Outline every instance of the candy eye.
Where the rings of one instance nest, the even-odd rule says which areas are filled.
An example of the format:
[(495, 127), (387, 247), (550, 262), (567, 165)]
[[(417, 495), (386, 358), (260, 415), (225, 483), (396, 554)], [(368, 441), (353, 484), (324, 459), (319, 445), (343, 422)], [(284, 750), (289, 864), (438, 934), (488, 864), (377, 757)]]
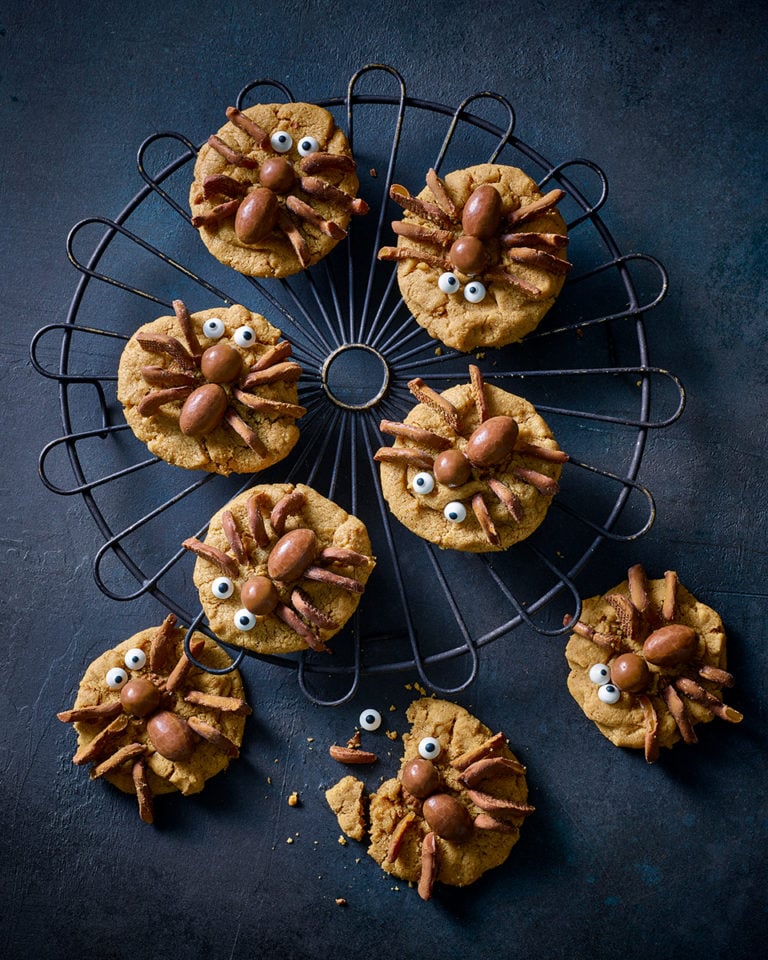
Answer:
[(447, 504), (443, 511), (445, 518), (449, 521), (457, 524), (461, 523), (466, 519), (467, 513), (465, 506), (460, 501), (454, 501)]
[(434, 478), (430, 472), (420, 472), (415, 475), (412, 482), (412, 487), (415, 494), (425, 495), (431, 493), (434, 489), (435, 483)]
[(220, 576), (215, 579), (211, 585), (211, 591), (214, 597), (221, 599), (228, 599), (234, 593), (234, 585), (231, 579), (224, 576)]
[(467, 301), (473, 303), (481, 302), (485, 297), (486, 293), (486, 289), (484, 285), (478, 281), (472, 281), (464, 287), (464, 296)]
[(589, 677), (592, 682), (598, 685), (608, 684), (610, 678), (610, 671), (609, 667), (601, 663), (596, 663), (590, 668)]
[(126, 653), (124, 659), (125, 664), (128, 669), (137, 670), (142, 669), (146, 663), (146, 654), (139, 648), (131, 648)]
[(362, 728), (367, 731), (375, 731), (381, 726), (382, 720), (381, 715), (376, 709), (366, 709), (360, 714), (359, 723)]
[(112, 667), (107, 673), (105, 679), (107, 686), (111, 689), (120, 689), (128, 680), (128, 675), (125, 669), (118, 667)]
[(438, 287), (443, 293), (450, 294), (454, 294), (459, 292), (461, 288), (459, 280), (453, 272), (443, 272), (438, 279)]
[(421, 757), (425, 759), (432, 760), (436, 759), (441, 754), (441, 746), (438, 740), (432, 737), (425, 737), (419, 742), (418, 751)]
[(616, 703), (620, 698), (621, 694), (619, 689), (613, 683), (606, 683), (599, 686), (597, 693), (600, 700), (606, 703), (611, 704)]
[(237, 629), (244, 632), (247, 632), (251, 630), (256, 626), (257, 620), (256, 616), (245, 608), (241, 608), (234, 614), (234, 624)]
[(225, 326), (222, 320), (218, 318), (209, 318), (204, 323), (202, 329), (204, 335), (210, 339), (218, 339), (222, 337), (225, 331)]
[(252, 328), (248, 324), (240, 327), (235, 331), (233, 339), (238, 346), (245, 347), (252, 346), (256, 340), (256, 335)]
[(278, 153), (285, 153), (289, 151), (293, 145), (293, 140), (290, 134), (285, 131), (278, 131), (273, 133), (270, 139), (271, 147)]
[(299, 141), (297, 149), (299, 154), (303, 157), (315, 152), (319, 151), (319, 143), (314, 137), (306, 136)]

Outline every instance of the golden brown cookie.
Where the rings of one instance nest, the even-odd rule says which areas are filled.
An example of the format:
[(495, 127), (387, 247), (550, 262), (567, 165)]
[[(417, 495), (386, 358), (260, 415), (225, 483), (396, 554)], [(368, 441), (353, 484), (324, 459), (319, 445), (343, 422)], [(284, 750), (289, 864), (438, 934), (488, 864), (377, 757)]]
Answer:
[[(417, 884), (421, 898), (430, 899), (435, 882), (461, 887), (476, 881), (484, 872), (503, 863), (519, 838), (522, 821), (535, 809), (529, 805), (525, 769), (509, 748), (503, 733), (495, 734), (464, 708), (444, 700), (425, 698), (411, 703), (406, 715), (412, 729), (403, 736), (403, 757), (397, 778), (387, 780), (369, 797), (368, 824), (370, 845), (367, 852), (389, 874)], [(355, 832), (348, 835), (360, 834), (360, 781), (349, 775), (325, 794), (344, 831), (350, 822)]]
[(700, 602), (679, 583), (675, 571), (668, 571), (663, 579), (648, 580), (641, 564), (629, 569), (627, 579), (603, 596), (595, 596), (584, 601), (580, 620), (573, 624), (573, 631), (565, 650), (570, 669), (567, 686), (575, 700), (603, 734), (617, 746), (644, 749), (647, 762), (657, 760), (661, 747), (671, 747), (680, 739), (689, 744), (698, 742), (694, 727), (718, 717), (733, 723), (741, 722), (742, 714), (722, 703), (722, 688), (732, 686), (733, 678), (726, 670), (726, 637), (720, 616), (711, 608)]
[(200, 148), (189, 195), (193, 222), (209, 251), (222, 262), (246, 276), (283, 277), (297, 273), (325, 257), (346, 235), (346, 228), (352, 215), (367, 213), (368, 205), (356, 196), (359, 184), (349, 143), (329, 112), (309, 103), (258, 104), (242, 111), (230, 106), (226, 112), (229, 121)]
[[(72, 761), (78, 765), (92, 764), (91, 779), (103, 777), (125, 792), (137, 794), (140, 818), (153, 823), (155, 795), (178, 791), (187, 796), (202, 790), (206, 780), (228, 767), (230, 759), (238, 757), (246, 718), (252, 711), (243, 698), (243, 683), (237, 670), (215, 676), (194, 666), (184, 653), (184, 630), (175, 626), (176, 618), (170, 614), (161, 626), (143, 630), (97, 658), (85, 670), (73, 708), (57, 714), (60, 720), (73, 723), (78, 735), (78, 748)], [(190, 639), (190, 652), (195, 659), (211, 668), (224, 669), (232, 662), (217, 644), (196, 633)]]
[(418, 402), (402, 423), (381, 421), (381, 431), (396, 436), (393, 446), (380, 448), (373, 457), (379, 462), (383, 493), (394, 515), (414, 533), (443, 548), (472, 552), (501, 551), (530, 535), (542, 523), (558, 486), (562, 465), (568, 458), (560, 449), (546, 423), (527, 400), (485, 383), (478, 368), (470, 365), (470, 381), (438, 394), (417, 378), (408, 385)]
[(119, 366), (117, 395), (129, 426), (154, 454), (177, 466), (224, 474), (260, 471), (287, 456), (299, 438), (295, 420), (307, 411), (297, 403), (297, 385), (302, 368), (290, 359), (292, 349), (289, 341), (280, 339), (280, 332), (262, 316), (240, 305), (189, 314), (182, 300), (174, 301), (175, 316), (164, 316), (140, 328), (127, 342)]
[(212, 631), (223, 641), (260, 653), (285, 653), (308, 648), (326, 650), (326, 642), (342, 628), (355, 610), (375, 564), (365, 524), (336, 504), (303, 484), (264, 484), (252, 488), (234, 498), (212, 517), (204, 543), (192, 536), (182, 545), (197, 555), (193, 578)]
[(392, 185), (390, 197), (406, 210), (404, 220), (391, 223), (398, 238), (396, 247), (383, 247), (378, 258), (398, 261), (397, 276), (402, 297), (418, 323), (434, 338), (465, 353), (479, 347), (499, 347), (520, 340), (536, 327), (558, 296), (571, 265), (565, 258), (568, 240), (566, 224), (555, 206), (565, 194), (557, 188), (542, 195), (534, 181), (514, 166), (483, 164), (448, 173), (443, 179), (430, 169), (426, 187), (415, 198), (402, 185)]

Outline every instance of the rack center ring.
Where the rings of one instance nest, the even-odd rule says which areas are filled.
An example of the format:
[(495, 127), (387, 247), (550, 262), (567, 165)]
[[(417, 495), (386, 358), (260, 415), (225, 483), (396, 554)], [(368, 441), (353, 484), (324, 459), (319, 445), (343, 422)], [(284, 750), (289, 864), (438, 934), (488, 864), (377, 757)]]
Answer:
[[(390, 383), (390, 369), (385, 357), (376, 349), (364, 343), (348, 343), (340, 346), (331, 352), (325, 360), (321, 369), (321, 377), (323, 388), (330, 401), (341, 408), (349, 410), (367, 410), (377, 405), (386, 394)], [(376, 390), (374, 376), (377, 370), (381, 373), (381, 380)], [(369, 396), (366, 386), (376, 391)]]

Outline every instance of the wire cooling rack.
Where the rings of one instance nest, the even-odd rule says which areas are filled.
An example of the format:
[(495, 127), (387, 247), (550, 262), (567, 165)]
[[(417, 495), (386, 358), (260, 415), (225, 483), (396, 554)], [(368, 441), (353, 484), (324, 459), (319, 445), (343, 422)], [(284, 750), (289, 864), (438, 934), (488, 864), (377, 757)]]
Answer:
[[(602, 542), (636, 540), (654, 523), (654, 497), (637, 479), (649, 432), (672, 424), (684, 410), (685, 394), (678, 377), (649, 363), (643, 315), (661, 301), (668, 287), (664, 268), (653, 256), (621, 252), (599, 213), (608, 195), (608, 179), (597, 165), (581, 158), (553, 164), (515, 135), (515, 111), (505, 98), (489, 91), (471, 95), (455, 108), (409, 97), (401, 74), (387, 65), (371, 64), (352, 76), (345, 96), (319, 101), (348, 132), (370, 214), (351, 223), (349, 239), (306, 273), (276, 282), (243, 277), (213, 261), (191, 225), (187, 197), (198, 146), (181, 133), (154, 134), (140, 146), (136, 165), (144, 184), (116, 218), (90, 217), (75, 224), (66, 242), (69, 258), (81, 275), (65, 321), (44, 326), (33, 338), (30, 355), (37, 371), (58, 383), (63, 434), (45, 446), (39, 458), (40, 477), (56, 495), (83, 497), (102, 539), (92, 562), (97, 586), (107, 597), (125, 602), (150, 594), (189, 627), (211, 635), (190, 578), (194, 559), (180, 545), (190, 535), (204, 536), (210, 516), (239, 491), (259, 482), (305, 482), (362, 518), (369, 529), (378, 563), (356, 615), (332, 642), (334, 655), (263, 656), (229, 648), (237, 667), (246, 656), (293, 668), (307, 698), (331, 706), (352, 698), (362, 675), (411, 671), (434, 692), (455, 693), (473, 682), (481, 649), (524, 624), (543, 637), (560, 635), (563, 612), (577, 618), (581, 603), (573, 581)], [(438, 345), (414, 322), (398, 293), (395, 264), (377, 261), (378, 247), (393, 241), (388, 221), (401, 215), (388, 198), (393, 181), (419, 192), (429, 166), (443, 172), (484, 161), (520, 166), (543, 187), (556, 185), (567, 193), (559, 207), (570, 227), (569, 259), (576, 265), (552, 311), (521, 344), (468, 356)], [(136, 327), (172, 310), (173, 299), (183, 299), (191, 311), (240, 302), (268, 317), (292, 342), (303, 371), (298, 400), (309, 411), (300, 422), (301, 440), (289, 458), (262, 474), (226, 478), (183, 471), (152, 456), (128, 429), (115, 395), (119, 356)], [(373, 453), (384, 442), (377, 425), (382, 418), (401, 420), (413, 404), (406, 382), (417, 375), (437, 390), (468, 380), (468, 362), (478, 363), (486, 380), (532, 401), (569, 455), (559, 493), (537, 533), (503, 553), (470, 555), (440, 550), (399, 526), (381, 496)], [(295, 100), (289, 88), (275, 80), (258, 80), (242, 88), (235, 105)], [(213, 130), (223, 123), (223, 111), (205, 125)]]

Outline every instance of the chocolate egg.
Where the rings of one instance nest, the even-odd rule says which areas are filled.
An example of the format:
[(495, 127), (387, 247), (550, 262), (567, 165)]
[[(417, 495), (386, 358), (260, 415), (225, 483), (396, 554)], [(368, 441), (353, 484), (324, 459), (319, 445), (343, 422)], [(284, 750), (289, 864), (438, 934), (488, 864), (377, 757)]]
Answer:
[(299, 578), (316, 557), (318, 549), (317, 538), (313, 531), (305, 528), (299, 528), (283, 535), (275, 545), (269, 556), (267, 565), (269, 576), (276, 580), (291, 581)]
[(465, 840), (471, 835), (473, 828), (473, 820), (468, 810), (457, 800), (448, 794), (442, 793), (437, 793), (425, 800), (423, 806), (423, 815), (430, 828), (440, 837), (446, 840), (457, 842)]
[(264, 162), (261, 167), (259, 177), (261, 183), (264, 187), (281, 194), (287, 193), (292, 187), (296, 179), (295, 172), (290, 162), (282, 157), (271, 157)]
[(471, 473), (471, 465), (461, 451), (454, 449), (448, 449), (438, 454), (435, 458), (433, 466), (433, 473), (436, 480), (440, 483), (451, 488), (459, 487), (470, 479)]
[(208, 381), (219, 384), (230, 383), (238, 378), (242, 371), (242, 358), (238, 351), (228, 343), (218, 343), (206, 348), (201, 357), (201, 371)]
[(261, 616), (267, 615), (273, 611), (279, 600), (279, 593), (270, 579), (263, 576), (256, 576), (249, 579), (241, 586), (240, 595), (242, 604), (249, 612)]
[(182, 433), (188, 436), (197, 437), (207, 434), (221, 424), (228, 405), (227, 394), (219, 384), (213, 383), (208, 383), (196, 388), (184, 402), (179, 418), (179, 427)]
[(234, 223), (235, 234), (240, 241), (247, 244), (257, 243), (269, 234), (275, 225), (279, 210), (278, 200), (272, 190), (261, 187), (252, 190), (243, 200), (237, 210)]
[(507, 416), (496, 416), (486, 420), (472, 433), (464, 450), (464, 454), (472, 464), (485, 467), (496, 465), (506, 459), (512, 452), (519, 433), (519, 428), (514, 418)]
[(147, 724), (147, 733), (157, 753), (171, 761), (181, 761), (189, 759), (195, 747), (196, 736), (185, 720), (177, 715), (169, 711), (161, 711), (150, 718)]
[(500, 193), (490, 184), (485, 184), (477, 187), (471, 194), (464, 207), (462, 215), (462, 227), (465, 233), (483, 240), (487, 240), (495, 234), (499, 226), (502, 212), (502, 202)]
[(436, 792), (441, 786), (441, 777), (435, 765), (429, 760), (421, 758), (415, 758), (404, 765), (400, 775), (401, 781), (410, 794), (416, 798), (423, 799)]
[(463, 236), (454, 241), (449, 252), (449, 259), (454, 268), (466, 275), (473, 275), (481, 272), (487, 264), (487, 255), (483, 243), (479, 238), (471, 236)]
[(644, 659), (635, 653), (627, 653), (619, 656), (610, 663), (610, 678), (612, 683), (622, 691), (633, 692), (641, 692), (648, 688), (650, 677), (650, 672)]
[(643, 646), (643, 656), (649, 662), (662, 667), (671, 667), (686, 663), (692, 658), (696, 651), (698, 644), (697, 632), (690, 627), (680, 624), (670, 624), (651, 633), (646, 640)]
[(153, 712), (159, 705), (161, 697), (160, 691), (151, 680), (143, 677), (137, 677), (127, 682), (120, 690), (120, 700), (126, 713), (136, 717), (143, 717)]

